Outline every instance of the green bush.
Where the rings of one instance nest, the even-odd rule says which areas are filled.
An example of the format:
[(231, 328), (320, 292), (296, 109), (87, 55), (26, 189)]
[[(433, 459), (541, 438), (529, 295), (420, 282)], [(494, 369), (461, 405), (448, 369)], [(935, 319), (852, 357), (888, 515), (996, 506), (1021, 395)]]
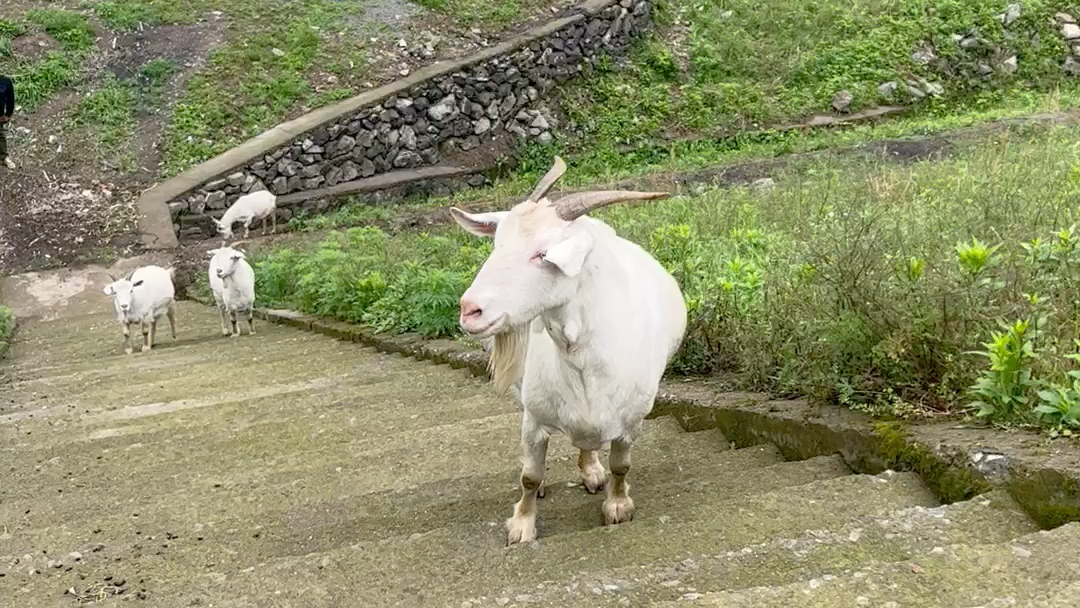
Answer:
[(15, 320), (10, 308), (0, 305), (0, 355), (2, 355), (7, 348), (14, 328)]

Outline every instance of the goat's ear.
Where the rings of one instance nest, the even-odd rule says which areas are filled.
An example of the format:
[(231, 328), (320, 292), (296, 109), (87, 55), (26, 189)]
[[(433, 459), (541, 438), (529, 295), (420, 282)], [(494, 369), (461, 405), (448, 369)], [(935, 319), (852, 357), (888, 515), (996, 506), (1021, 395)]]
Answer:
[(457, 223), (466, 230), (474, 235), (486, 237), (493, 237), (499, 222), (508, 215), (508, 211), (472, 214), (463, 211), (455, 207), (450, 207), (450, 214)]
[(580, 273), (588, 253), (593, 249), (593, 237), (586, 231), (577, 231), (569, 237), (550, 246), (544, 254), (544, 259), (557, 267), (567, 276), (572, 277)]
[(115, 290), (114, 285), (115, 284), (111, 283), (104, 287), (103, 292), (107, 295), (112, 296), (116, 294)]
[(141, 286), (144, 282), (144, 280), (138, 280), (132, 284), (132, 287), (136, 287)]

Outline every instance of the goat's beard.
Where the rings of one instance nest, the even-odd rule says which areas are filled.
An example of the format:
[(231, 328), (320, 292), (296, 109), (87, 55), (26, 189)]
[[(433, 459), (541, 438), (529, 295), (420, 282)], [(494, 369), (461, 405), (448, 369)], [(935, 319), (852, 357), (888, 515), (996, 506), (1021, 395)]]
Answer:
[(496, 334), (492, 337), (488, 368), (491, 373), (497, 394), (506, 395), (511, 387), (521, 381), (524, 372), (526, 351), (528, 343), (528, 324), (517, 326), (513, 326), (502, 332)]

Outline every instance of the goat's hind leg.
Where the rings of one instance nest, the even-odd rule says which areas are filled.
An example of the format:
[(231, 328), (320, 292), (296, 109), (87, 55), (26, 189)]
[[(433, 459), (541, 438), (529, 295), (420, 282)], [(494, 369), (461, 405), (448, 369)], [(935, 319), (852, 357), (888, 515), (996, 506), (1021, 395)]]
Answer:
[(546, 456), (549, 438), (544, 432), (533, 425), (527, 413), (523, 416), (521, 445), (523, 466), (520, 479), (522, 491), (521, 499), (515, 504), (513, 516), (506, 521), (508, 545), (531, 541), (536, 538), (537, 499), (543, 482), (546, 464)]
[(627, 440), (612, 440), (611, 445), (609, 464), (612, 474), (607, 486), (607, 496), (602, 507), (606, 526), (632, 520), (634, 508), (633, 501), (628, 494), (629, 484), (625, 481), (631, 467), (630, 451), (631, 447), (631, 442)]
[(175, 312), (175, 305), (172, 303), (170, 303), (167, 309), (166, 313), (167, 317), (170, 327), (171, 336), (173, 340), (176, 340)]
[(130, 340), (130, 324), (126, 322), (122, 322), (122, 332), (124, 340), (124, 346), (126, 354), (132, 354), (133, 350)]
[(141, 324), (141, 329), (143, 337), (143, 342), (142, 351), (147, 352), (151, 350), (151, 338), (150, 334), (151, 330), (151, 325), (143, 321)]

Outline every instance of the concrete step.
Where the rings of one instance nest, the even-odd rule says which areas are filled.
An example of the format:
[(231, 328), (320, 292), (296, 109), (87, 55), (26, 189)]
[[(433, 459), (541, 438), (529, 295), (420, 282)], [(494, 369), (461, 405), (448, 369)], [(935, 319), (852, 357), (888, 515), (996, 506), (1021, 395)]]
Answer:
[(855, 606), (893, 606), (897, 608), (935, 606), (971, 607), (992, 605), (1011, 606), (1018, 602), (1046, 600), (1046, 590), (1073, 582), (1080, 576), (1080, 524), (1073, 523), (1048, 531), (1037, 532), (1009, 542), (994, 544), (957, 544), (941, 547), (906, 560), (894, 562), (866, 562), (855, 564), (839, 576), (827, 576), (781, 586), (749, 588), (726, 592), (704, 594), (692, 601), (673, 602), (659, 606), (695, 606), (715, 608), (786, 608), (793, 605), (811, 605), (825, 608)]
[[(42, 538), (50, 538), (50, 527), (62, 525), (69, 535), (80, 521), (93, 528), (109, 528), (101, 516), (115, 509), (117, 495), (127, 498), (123, 510), (146, 515), (173, 501), (183, 501), (192, 513), (213, 513), (216, 503), (263, 492), (287, 500), (292, 509), (360, 498), (376, 505), (415, 490), (423, 499), (414, 505), (419, 512), (456, 497), (501, 495), (516, 492), (519, 469), (516, 459), (520, 413), (503, 415), (465, 420), (454, 424), (384, 435), (377, 441), (305, 434), (303, 438), (318, 437), (318, 442), (307, 442), (324, 449), (282, 453), (282, 448), (295, 442), (261, 445), (239, 439), (231, 450), (227, 439), (219, 444), (197, 435), (172, 443), (164, 454), (134, 462), (120, 454), (70, 476), (62, 472), (70, 463), (48, 467), (52, 474), (30, 471), (17, 475), (1, 492), (0, 519), (13, 522), (11, 531), (35, 529)], [(718, 433), (683, 433), (675, 420), (666, 417), (646, 422), (646, 430), (636, 448), (635, 483), (647, 486), (698, 479), (728, 467), (753, 468), (783, 461), (776, 449), (758, 448), (741, 450), (724, 460), (714, 461), (713, 456), (722, 455), (728, 445)], [(580, 493), (576, 465), (577, 451), (563, 439), (555, 438), (549, 459), (551, 502), (562, 501), (566, 495)], [(416, 460), (437, 451), (450, 454), (435, 466)], [(55, 494), (47, 509), (40, 509), (42, 494)], [(204, 453), (193, 448), (197, 442), (219, 448)], [(350, 505), (353, 512), (364, 513), (374, 506)], [(167, 477), (170, 483), (164, 487), (154, 480)], [(115, 515), (123, 528), (127, 516)], [(15, 551), (37, 548), (29, 544)], [(276, 428), (290, 427), (288, 420)], [(261, 508), (275, 508), (270, 501)]]
[(592, 608), (642, 605), (693, 597), (698, 593), (785, 584), (841, 574), (855, 565), (871, 561), (897, 561), (913, 558), (956, 543), (990, 543), (1003, 542), (1038, 531), (1038, 527), (1015, 501), (1002, 491), (995, 490), (971, 500), (932, 508), (917, 506), (882, 515), (856, 517), (840, 528), (807, 530), (794, 536), (778, 536), (759, 543), (731, 550), (690, 555), (677, 560), (660, 560), (537, 583), (530, 580), (485, 589), (462, 601), (481, 606), (505, 599), (508, 605), (519, 605), (515, 598), (528, 596), (530, 603), (568, 608)]
[[(214, 606), (244, 606), (261, 597), (273, 597), (283, 605), (300, 601), (310, 606), (367, 605), (394, 606), (452, 606), (484, 589), (496, 589), (510, 581), (541, 582), (662, 560), (675, 561), (689, 555), (733, 549), (783, 535), (794, 535), (806, 529), (835, 528), (858, 516), (887, 513), (908, 506), (937, 504), (917, 476), (900, 474), (880, 477), (849, 475), (761, 493), (741, 494), (730, 492), (723, 497), (686, 497), (669, 513), (650, 513), (618, 527), (602, 527), (545, 537), (525, 546), (506, 548), (501, 518), (465, 527), (442, 528), (376, 543), (366, 542), (335, 550), (277, 559), (227, 578), (228, 585), (201, 587), (199, 599)], [(187, 598), (181, 590), (164, 591), (171, 599)], [(760, 477), (753, 472), (745, 477), (753, 483)], [(544, 522), (545, 509), (541, 506), (540, 517)]]
[[(223, 499), (214, 513), (190, 511), (187, 504), (162, 504), (157, 511), (101, 516), (106, 524), (92, 530), (67, 525), (37, 534), (34, 530), (17, 532), (16, 537), (49, 543), (26, 553), (61, 557), (77, 550), (85, 557), (68, 572), (45, 572), (56, 580), (45, 581), (12, 573), (15, 584), (37, 589), (31, 596), (48, 595), (41, 586), (65, 589), (81, 580), (99, 580), (122, 564), (125, 574), (155, 581), (152, 589), (170, 605), (207, 570), (232, 576), (249, 567), (261, 572), (267, 563), (305, 563), (305, 557), (314, 554), (360, 560), (364, 571), (378, 577), (387, 558), (396, 564), (382, 574), (398, 578), (396, 585), (409, 585), (406, 563), (423, 564), (436, 586), (444, 572), (460, 584), (463, 573), (498, 568), (506, 555), (501, 524), (517, 495), (508, 487), (501, 492), (490, 489), (469, 496), (437, 495), (431, 487), (395, 495), (356, 497), (344, 495), (306, 505), (296, 503), (296, 498), (243, 494)], [(825, 459), (776, 464), (736, 481), (726, 476), (703, 484), (692, 495), (645, 484), (634, 486), (640, 514), (625, 530), (633, 535), (659, 535), (667, 525), (684, 525), (709, 514), (700, 512), (700, 502), (716, 505), (720, 511), (731, 510), (761, 492), (843, 473)], [(541, 504), (542, 534), (563, 527), (564, 533), (547, 537), (538, 546), (568, 537), (571, 545), (559, 544), (560, 559), (571, 564), (578, 556), (593, 555), (591, 535), (616, 540), (599, 527), (599, 507), (603, 496), (590, 496), (577, 490)], [(719, 462), (745, 472), (763, 449), (733, 450), (717, 456)], [(0, 554), (20, 555), (16, 546), (5, 541)], [(895, 482), (877, 498), (893, 496)], [(433, 495), (425, 508), (420, 506), (430, 497), (415, 497), (423, 491)], [(624, 560), (633, 560), (633, 552), (618, 551)], [(645, 538), (636, 538), (635, 543), (655, 544)], [(364, 596), (379, 605), (378, 595)], [(92, 551), (98, 541), (103, 543), (98, 552)]]

